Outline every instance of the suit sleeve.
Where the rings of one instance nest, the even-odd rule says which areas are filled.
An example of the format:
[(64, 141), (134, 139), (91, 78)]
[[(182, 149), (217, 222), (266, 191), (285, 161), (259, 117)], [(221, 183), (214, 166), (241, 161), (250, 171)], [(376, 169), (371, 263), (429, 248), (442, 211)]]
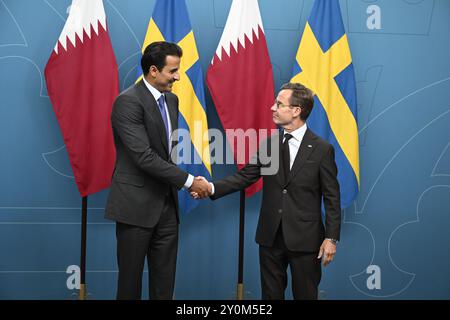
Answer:
[(326, 218), (325, 225), (325, 238), (332, 238), (338, 240), (340, 239), (341, 213), (340, 202), (340, 189), (337, 177), (337, 167), (335, 161), (335, 154), (333, 146), (329, 144), (329, 147), (321, 162), (320, 169), (320, 181)]
[(183, 187), (187, 179), (188, 174), (173, 164), (168, 162), (160, 157), (152, 148), (150, 143), (144, 123), (144, 111), (138, 99), (132, 96), (126, 95), (120, 95), (116, 100), (113, 107), (111, 118), (113, 128), (123, 143), (127, 152), (138, 167), (149, 175), (173, 186), (179, 189)]
[(234, 174), (223, 179), (213, 182), (215, 190), (215, 192), (211, 199), (214, 200), (229, 194), (246, 188), (257, 181), (261, 176), (261, 164), (257, 153), (249, 163), (240, 170)]

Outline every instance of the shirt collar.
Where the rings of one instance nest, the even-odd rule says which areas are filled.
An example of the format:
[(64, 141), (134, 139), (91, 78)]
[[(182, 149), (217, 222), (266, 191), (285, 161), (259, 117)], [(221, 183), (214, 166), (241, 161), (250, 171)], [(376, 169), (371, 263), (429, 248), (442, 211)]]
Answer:
[(143, 81), (146, 86), (151, 93), (157, 102), (161, 95), (163, 95), (160, 91), (155, 88), (149, 83), (145, 80), (145, 77), (143, 77)]
[(295, 139), (300, 142), (301, 142), (306, 132), (307, 128), (306, 122), (299, 128), (298, 128), (291, 132), (290, 133), (293, 137)]

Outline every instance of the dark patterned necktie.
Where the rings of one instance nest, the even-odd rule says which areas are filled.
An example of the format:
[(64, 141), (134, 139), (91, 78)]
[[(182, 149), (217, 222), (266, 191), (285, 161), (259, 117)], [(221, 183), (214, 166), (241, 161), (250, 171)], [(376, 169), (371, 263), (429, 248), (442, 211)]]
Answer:
[(282, 146), (282, 154), (283, 160), (284, 174), (286, 183), (290, 172), (290, 159), (289, 140), (293, 137), (291, 134), (287, 133), (283, 135), (285, 139)]

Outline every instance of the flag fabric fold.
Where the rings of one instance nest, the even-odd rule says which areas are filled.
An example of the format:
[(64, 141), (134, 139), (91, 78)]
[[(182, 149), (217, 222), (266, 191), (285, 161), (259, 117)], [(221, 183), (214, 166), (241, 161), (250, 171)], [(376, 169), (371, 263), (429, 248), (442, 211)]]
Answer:
[(60, 127), (69, 157), (77, 186), (81, 196), (86, 196), (108, 187), (111, 181), (115, 160), (115, 149), (110, 118), (113, 102), (119, 91), (118, 71), (115, 57), (108, 32), (104, 8), (101, 0), (73, 0), (68, 17), (54, 49), (45, 67), (45, 76), (48, 93)]
[[(179, 163), (179, 167), (194, 176), (203, 176), (210, 181), (212, 174), (211, 169), (207, 118), (204, 92), (203, 77), (196, 44), (186, 5), (185, 0), (157, 0), (147, 30), (142, 49), (142, 53), (150, 43), (157, 41), (166, 41), (176, 43), (183, 49), (180, 67), (180, 80), (174, 83), (173, 92), (179, 99), (179, 107), (178, 130), (188, 130), (191, 139), (189, 163)], [(199, 201), (192, 198), (187, 190), (180, 190), (178, 194), (180, 213), (187, 213), (192, 210), (198, 205)], [(142, 78), (142, 69), (137, 79)]]
[[(257, 132), (261, 129), (275, 129), (270, 109), (274, 101), (274, 87), (272, 67), (269, 56), (261, 17), (257, 0), (233, 0), (224, 30), (214, 56), (208, 69), (206, 79), (214, 104), (224, 129), (241, 129), (245, 131), (254, 128)], [(228, 141), (233, 151), (234, 157), (239, 169), (245, 165), (256, 151), (260, 140), (255, 143), (249, 144), (244, 157), (244, 163), (237, 158), (237, 154), (242, 147), (238, 145), (236, 139), (232, 139), (227, 135)], [(250, 196), (262, 189), (262, 179), (246, 189), (246, 195)]]
[(312, 112), (307, 120), (307, 124), (310, 129), (333, 145), (335, 149), (338, 178), (341, 190), (341, 206), (344, 208), (350, 205), (357, 195), (359, 190), (359, 154), (356, 91), (355, 78), (351, 55), (338, 1), (320, 0), (315, 0), (311, 13), (305, 27), (296, 56), (296, 60), (294, 64), (292, 82), (300, 82), (315, 92), (315, 104)]

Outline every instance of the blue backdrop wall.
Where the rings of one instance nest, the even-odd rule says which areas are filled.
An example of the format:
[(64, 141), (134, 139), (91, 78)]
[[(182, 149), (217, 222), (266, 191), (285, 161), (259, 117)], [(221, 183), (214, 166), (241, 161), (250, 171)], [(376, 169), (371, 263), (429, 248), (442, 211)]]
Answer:
[[(343, 214), (342, 237), (334, 263), (325, 268), (320, 288), (321, 299), (450, 299), (450, 242), (448, 234), (450, 220), (450, 0), (341, 0), (340, 4), (356, 71), (359, 121), (361, 177), (361, 190), (356, 202)], [(68, 0), (0, 0), (0, 299), (75, 299), (80, 237), (80, 198), (75, 185), (61, 134), (46, 91), (43, 70), (67, 17)], [(234, 194), (213, 203), (209, 199), (182, 218), (175, 295), (179, 299), (234, 299), (237, 274), (238, 222), (239, 195)], [(260, 7), (277, 87), (289, 80), (299, 41), (313, 0), (259, 0)], [(102, 218), (108, 189), (89, 198), (87, 286), (90, 299), (114, 299), (117, 273), (115, 249), (115, 224)], [(134, 69), (155, 0), (104, 0), (111, 39), (119, 66), (121, 91), (134, 81)], [(219, 40), (232, 0), (186, 0), (203, 70), (207, 69)], [(247, 200), (244, 279), (246, 298), (258, 299), (260, 295), (258, 253), (254, 238), (261, 198), (259, 194)], [(207, 113), (210, 126), (222, 129), (207, 91)], [(213, 175), (216, 180), (234, 172), (235, 165), (214, 165)]]

